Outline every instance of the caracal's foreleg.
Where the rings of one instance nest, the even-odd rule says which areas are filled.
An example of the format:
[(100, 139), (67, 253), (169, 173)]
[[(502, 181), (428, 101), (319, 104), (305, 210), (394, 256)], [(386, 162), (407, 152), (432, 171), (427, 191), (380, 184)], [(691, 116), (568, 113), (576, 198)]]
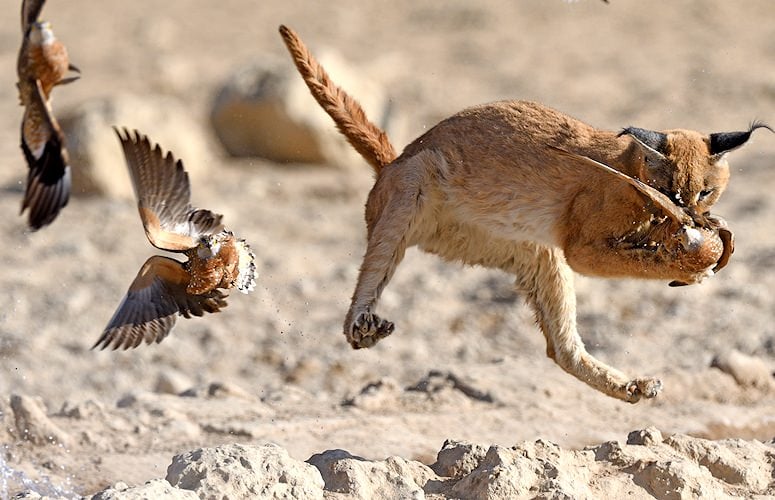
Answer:
[(527, 300), (534, 309), (538, 323), (547, 341), (547, 355), (567, 372), (592, 387), (612, 397), (633, 403), (643, 397), (654, 398), (662, 387), (661, 381), (655, 378), (632, 378), (598, 360), (587, 352), (577, 330), (576, 319), (576, 302), (572, 271), (566, 262), (561, 250), (526, 242), (519, 247), (524, 249), (516, 260), (517, 287), (527, 295)]

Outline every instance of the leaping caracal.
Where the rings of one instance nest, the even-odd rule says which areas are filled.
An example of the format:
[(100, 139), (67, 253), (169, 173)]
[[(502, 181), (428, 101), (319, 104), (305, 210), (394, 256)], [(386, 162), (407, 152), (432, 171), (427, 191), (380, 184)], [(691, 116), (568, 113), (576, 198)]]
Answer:
[(600, 130), (541, 104), (522, 101), (502, 101), (470, 107), (440, 122), (397, 154), (384, 132), (368, 120), (359, 104), (333, 83), (293, 30), (281, 25), (280, 32), (297, 67), (314, 97), (333, 119), (340, 131), (373, 168), (377, 178), (366, 203), (367, 248), (343, 331), (353, 348), (370, 347), (393, 332), (394, 325), (375, 314), (377, 301), (409, 246), (416, 245), (447, 260), (500, 269), (515, 275), (517, 287), (526, 295), (547, 342), (547, 355), (570, 374), (607, 395), (632, 403), (656, 396), (663, 386), (656, 377), (632, 378), (592, 357), (586, 350), (577, 330), (573, 272), (599, 277), (628, 277), (673, 280), (672, 285), (695, 283), (725, 266), (733, 249), (733, 238), (724, 221), (708, 212), (727, 186), (729, 175), (726, 153), (745, 144), (755, 129), (768, 126), (756, 122), (745, 131), (705, 135), (689, 130), (650, 131), (630, 126), (618, 133)]

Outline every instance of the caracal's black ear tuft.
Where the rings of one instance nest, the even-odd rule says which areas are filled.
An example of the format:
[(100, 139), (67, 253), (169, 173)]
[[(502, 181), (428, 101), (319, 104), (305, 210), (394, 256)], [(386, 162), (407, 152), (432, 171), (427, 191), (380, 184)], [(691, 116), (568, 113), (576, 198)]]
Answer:
[(629, 135), (646, 148), (662, 156), (666, 156), (667, 139), (667, 135), (663, 133), (635, 127), (626, 127), (617, 136)]
[(710, 155), (717, 157), (742, 146), (749, 140), (753, 131), (760, 128), (765, 128), (775, 133), (773, 129), (765, 123), (759, 121), (755, 121), (750, 124), (748, 131), (714, 133), (709, 135), (710, 143)]

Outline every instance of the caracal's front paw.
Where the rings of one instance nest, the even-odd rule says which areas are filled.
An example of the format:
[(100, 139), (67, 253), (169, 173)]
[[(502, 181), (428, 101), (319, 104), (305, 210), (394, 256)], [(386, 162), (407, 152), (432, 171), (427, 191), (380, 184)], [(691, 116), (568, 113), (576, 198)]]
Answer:
[(642, 398), (650, 399), (656, 397), (663, 387), (661, 380), (654, 378), (640, 378), (628, 382), (625, 386), (625, 396), (624, 400), (630, 403), (636, 403)]
[(369, 312), (359, 313), (347, 333), (348, 341), (354, 349), (367, 348), (371, 347), (379, 341), (393, 333), (395, 327), (393, 323), (382, 319), (378, 316)]

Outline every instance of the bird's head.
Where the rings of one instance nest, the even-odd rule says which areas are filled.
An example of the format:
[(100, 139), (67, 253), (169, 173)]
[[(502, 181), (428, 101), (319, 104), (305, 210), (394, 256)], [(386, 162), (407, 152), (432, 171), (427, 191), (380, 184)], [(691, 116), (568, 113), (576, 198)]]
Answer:
[(55, 37), (50, 22), (46, 21), (37, 21), (32, 24), (30, 28), (30, 40), (35, 44), (47, 44), (55, 41)]
[(220, 250), (221, 245), (221, 241), (214, 235), (205, 235), (200, 237), (199, 245), (197, 249), (197, 253), (200, 258), (207, 259), (213, 258)]

